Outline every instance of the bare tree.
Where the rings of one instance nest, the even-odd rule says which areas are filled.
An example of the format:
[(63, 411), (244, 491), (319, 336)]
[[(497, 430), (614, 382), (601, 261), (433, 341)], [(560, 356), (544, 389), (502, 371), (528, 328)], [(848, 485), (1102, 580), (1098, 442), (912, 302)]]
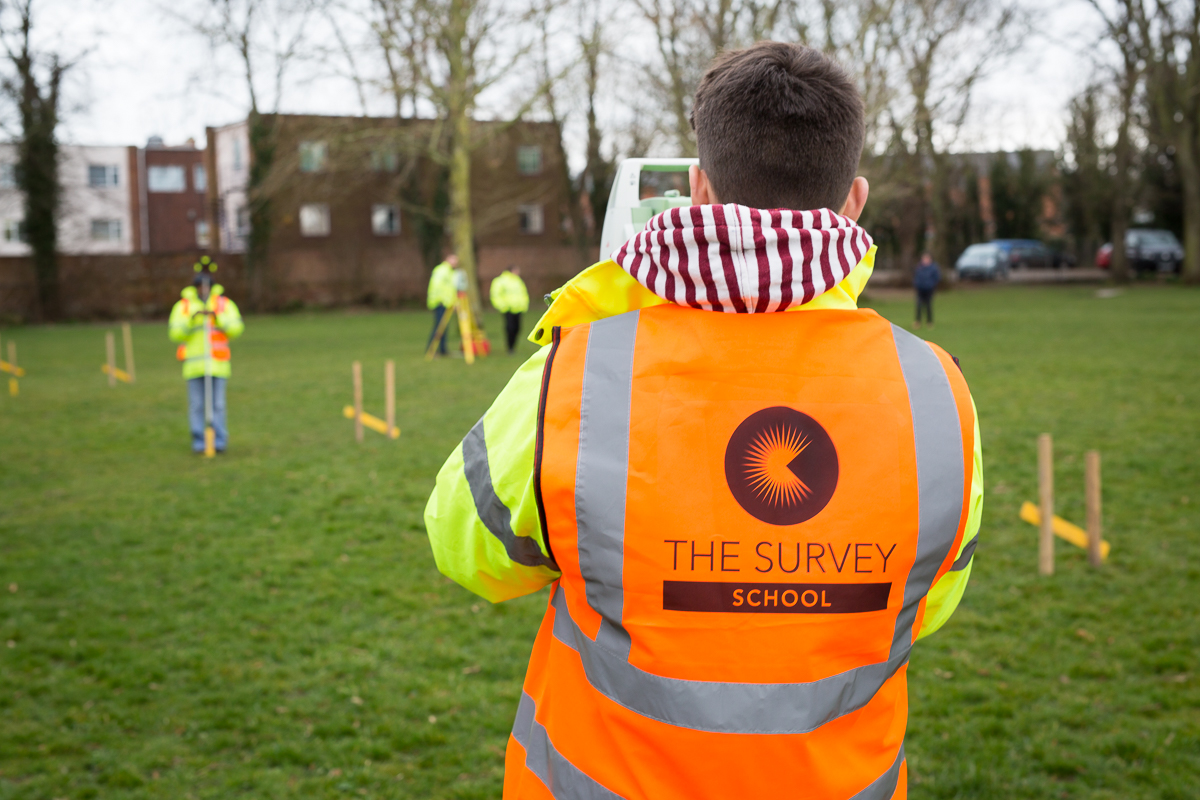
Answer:
[(1119, 99), (1117, 111), (1118, 117), (1116, 142), (1113, 151), (1113, 174), (1111, 221), (1112, 253), (1109, 271), (1115, 281), (1124, 282), (1129, 280), (1129, 267), (1125, 244), (1126, 233), (1129, 228), (1131, 183), (1130, 174), (1133, 162), (1133, 143), (1131, 138), (1136, 122), (1137, 111), (1136, 104), (1145, 66), (1146, 47), (1142, 37), (1143, 29), (1139, 22), (1146, 16), (1142, 0), (1117, 0), (1111, 6), (1098, 0), (1087, 0), (1101, 17), (1107, 37), (1118, 51), (1118, 62), (1113, 71)]
[(261, 307), (267, 289), (264, 285), (272, 227), (269, 193), (264, 186), (270, 174), (275, 154), (274, 139), (274, 118), (280, 109), (291, 72), (296, 63), (304, 58), (309, 40), (309, 28), (315, 9), (315, 0), (196, 0), (195, 5), (180, 11), (168, 8), (167, 13), (207, 41), (216, 60), (227, 54), (234, 55), (249, 103), (248, 128), (250, 148), (250, 167), (247, 191), (250, 221), (245, 266), (250, 295), (248, 305), (252, 308)]
[[(34, 26), (34, 0), (17, 0), (0, 4), (0, 36), (11, 71), (0, 79), (0, 90), (15, 108), (19, 122), (15, 137), (18, 155), (16, 167), (17, 186), (24, 192), (24, 230), (32, 251), (38, 291), (38, 314), (43, 319), (55, 319), (61, 311), (58, 287), (57, 252), (57, 224), (61, 191), (58, 173), (59, 147), (57, 137), (63, 79), (74, 64), (57, 53), (37, 51), (31, 43)], [(16, 22), (9, 28), (8, 17)]]
[(795, 18), (795, 0), (633, 0), (644, 19), (652, 26), (657, 47), (658, 62), (650, 66), (646, 73), (651, 87), (665, 109), (664, 128), (674, 140), (679, 156), (688, 157), (696, 155), (696, 144), (690, 121), (691, 102), (696, 88), (708, 65), (716, 55), (725, 50), (745, 46), (759, 40), (769, 38), (788, 20)]
[(934, 239), (928, 243), (935, 257), (945, 263), (948, 259), (948, 168), (946, 155), (970, 113), (974, 89), (989, 70), (1016, 51), (1024, 39), (1027, 20), (1014, 0), (902, 0), (895, 5), (887, 23), (887, 33), (905, 85), (899, 102), (907, 107), (910, 130), (916, 157), (915, 163), (929, 189), (928, 199)]
[(1183, 190), (1185, 257), (1183, 271), (1186, 280), (1193, 283), (1200, 282), (1200, 0), (1181, 2), (1158, 0), (1153, 15), (1143, 16), (1139, 21), (1139, 37), (1146, 45), (1149, 57), (1146, 80), (1147, 108), (1154, 117), (1155, 127), (1168, 147), (1174, 148), (1174, 156)]

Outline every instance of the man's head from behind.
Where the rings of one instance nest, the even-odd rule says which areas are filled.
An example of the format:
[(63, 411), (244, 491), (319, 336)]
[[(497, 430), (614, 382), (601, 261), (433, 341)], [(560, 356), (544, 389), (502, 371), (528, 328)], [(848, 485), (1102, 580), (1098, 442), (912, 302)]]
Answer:
[(721, 54), (706, 72), (695, 94), (691, 120), (697, 136), (701, 176), (707, 182), (708, 202), (738, 203), (756, 208), (818, 209), (831, 208), (856, 218), (866, 200), (866, 180), (855, 178), (864, 141), (864, 107), (851, 77), (832, 59), (818, 51), (796, 44), (761, 42), (748, 48)]

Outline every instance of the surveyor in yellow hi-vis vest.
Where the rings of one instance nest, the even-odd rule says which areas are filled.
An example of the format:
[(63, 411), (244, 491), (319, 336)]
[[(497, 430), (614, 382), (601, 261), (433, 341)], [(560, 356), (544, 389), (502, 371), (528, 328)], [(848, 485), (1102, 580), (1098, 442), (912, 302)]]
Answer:
[(427, 290), (427, 306), (433, 313), (433, 326), (426, 348), (433, 343), (434, 337), (440, 334), (437, 351), (439, 355), (445, 356), (447, 352), (445, 343), (448, 326), (442, 326), (443, 316), (456, 304), (458, 293), (458, 260), (456, 255), (450, 254), (433, 269)]
[(718, 56), (695, 92), (693, 116), (700, 165), (690, 167), (691, 206), (667, 208), (615, 252), (561, 288), (530, 338), (544, 347), (524, 364), (444, 464), (424, 516), (440, 571), (493, 603), (550, 586), (549, 603), (533, 649), (507, 750), (504, 798), (803, 798), (878, 800), (906, 797), (907, 666), (913, 643), (943, 626), (959, 603), (970, 573), (982, 513), (982, 456), (974, 404), (962, 373), (950, 355), (856, 304), (874, 268), (875, 246), (857, 221), (868, 198), (867, 180), (855, 176), (864, 140), (863, 105), (850, 76), (825, 54), (797, 45), (767, 42)]
[(521, 315), (529, 309), (529, 297), (527, 289), (520, 275), (518, 266), (510, 266), (492, 281), (489, 293), (492, 306), (504, 315), (507, 352), (510, 354), (514, 353), (521, 322)]
[[(184, 288), (170, 315), (169, 336), (172, 341), (180, 342), (176, 355), (182, 363), (182, 372), (188, 386), (189, 418), (193, 452), (204, 453), (207, 445), (218, 453), (224, 453), (228, 444), (226, 402), (226, 383), (231, 374), (231, 352), (229, 342), (243, 334), (244, 324), (236, 303), (225, 296), (223, 287), (213, 281), (217, 266), (207, 255), (194, 265), (195, 273), (192, 285)], [(212, 441), (206, 443), (206, 432), (210, 429)]]

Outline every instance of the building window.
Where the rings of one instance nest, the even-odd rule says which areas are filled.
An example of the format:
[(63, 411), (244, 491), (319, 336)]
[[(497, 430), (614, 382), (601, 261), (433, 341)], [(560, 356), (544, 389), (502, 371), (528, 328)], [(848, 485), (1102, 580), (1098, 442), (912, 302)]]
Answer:
[(237, 236), (248, 236), (251, 230), (250, 214), (248, 207), (243, 205), (237, 208), (235, 215), (235, 228)]
[(121, 240), (121, 221), (113, 219), (91, 219), (91, 239), (94, 241), (110, 241), (115, 242)]
[(16, 164), (12, 163), (0, 163), (0, 189), (13, 189), (18, 188), (16, 174)]
[(321, 203), (313, 203), (300, 206), (299, 218), (300, 234), (306, 237), (322, 237), (329, 236), (331, 231), (331, 222), (329, 205)]
[(196, 220), (195, 227), (196, 247), (203, 249), (211, 246), (209, 223), (206, 220)]
[(243, 168), (243, 155), (242, 140), (236, 137), (233, 141), (233, 169), (240, 172)]
[(327, 143), (323, 141), (306, 141), (299, 144), (299, 167), (301, 172), (319, 172), (325, 169), (328, 156), (328, 150)]
[(542, 169), (542, 148), (538, 145), (530, 145), (517, 147), (517, 160), (518, 172), (523, 175), (536, 175), (541, 173)]
[(396, 151), (386, 150), (373, 150), (370, 154), (370, 167), (372, 171), (379, 172), (397, 172), (399, 168), (399, 156)]
[(4, 221), (4, 241), (11, 243), (28, 243), (28, 238), (24, 220), (16, 219), (8, 219)]
[(195, 192), (204, 193), (207, 189), (207, 175), (206, 170), (203, 164), (195, 164), (193, 167), (193, 188)]
[(186, 176), (184, 167), (179, 165), (168, 165), (164, 166), (149, 166), (148, 171), (148, 179), (147, 184), (149, 192), (166, 193), (183, 193), (186, 188)]
[(519, 225), (521, 233), (530, 234), (542, 234), (544, 231), (544, 219), (543, 206), (539, 204), (518, 205)]
[(400, 221), (398, 207), (393, 204), (374, 204), (372, 208), (372, 229), (374, 234), (382, 236), (394, 236), (400, 234)]
[(92, 164), (88, 166), (88, 178), (89, 186), (99, 188), (110, 187), (114, 187), (119, 185), (118, 165), (102, 165)]

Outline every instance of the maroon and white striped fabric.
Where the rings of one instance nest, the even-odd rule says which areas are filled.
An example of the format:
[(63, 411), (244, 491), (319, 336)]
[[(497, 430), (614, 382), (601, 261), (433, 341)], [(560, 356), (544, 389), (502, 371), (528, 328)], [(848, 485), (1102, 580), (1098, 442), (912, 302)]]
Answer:
[(643, 286), (664, 300), (696, 308), (733, 313), (776, 312), (810, 301), (840, 283), (868, 252), (873, 242), (865, 230), (847, 218), (826, 209), (812, 211), (762, 210), (734, 204), (672, 208), (653, 217), (644, 230), (620, 247), (611, 257)]

